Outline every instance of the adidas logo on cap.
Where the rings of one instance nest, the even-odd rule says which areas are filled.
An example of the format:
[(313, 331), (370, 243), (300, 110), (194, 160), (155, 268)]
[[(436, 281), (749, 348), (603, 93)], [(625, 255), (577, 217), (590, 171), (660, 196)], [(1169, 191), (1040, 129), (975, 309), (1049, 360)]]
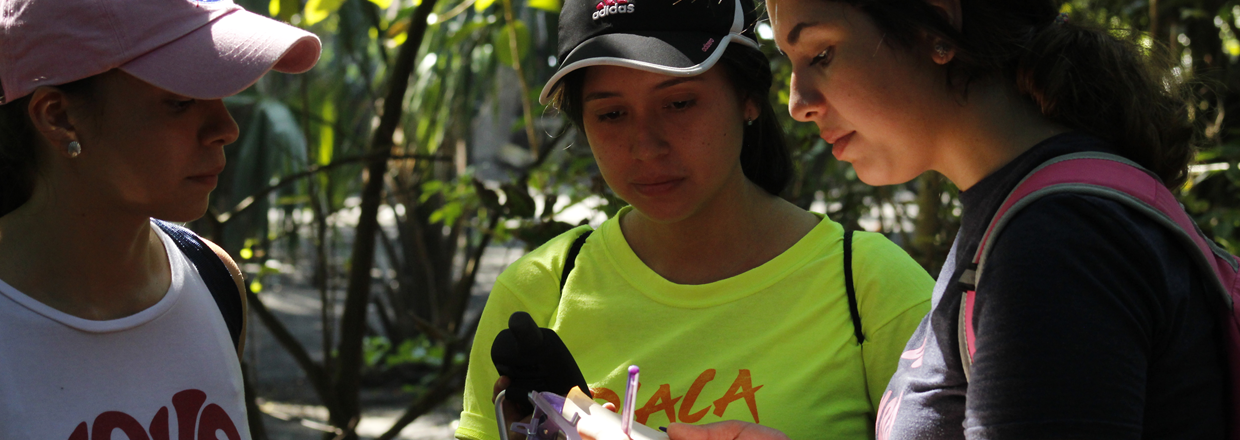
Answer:
[(634, 13), (635, 5), (632, 0), (601, 0), (596, 6), (596, 11), (592, 14), (592, 18), (596, 21), (604, 17), (611, 15), (627, 13)]

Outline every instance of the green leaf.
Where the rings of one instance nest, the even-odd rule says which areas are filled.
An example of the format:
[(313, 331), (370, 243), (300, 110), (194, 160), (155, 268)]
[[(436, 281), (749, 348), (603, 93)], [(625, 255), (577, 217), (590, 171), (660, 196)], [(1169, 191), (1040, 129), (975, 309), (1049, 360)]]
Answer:
[(474, 5), (475, 11), (479, 12), (483, 12), (493, 4), (496, 0), (477, 0)]
[(372, 337), (366, 337), (363, 341), (363, 353), (365, 365), (372, 367), (376, 365), (391, 348), (391, 343), (386, 337), (380, 336), (374, 336)]
[(343, 4), (345, 0), (308, 0), (306, 6), (304, 18), (306, 26), (311, 26), (325, 19), (337, 11)]
[(543, 10), (548, 12), (559, 13), (562, 5), (561, 0), (529, 0), (528, 5), (529, 7)]
[(504, 183), (501, 188), (505, 194), (506, 198), (505, 206), (510, 215), (522, 218), (529, 218), (535, 216), (535, 201), (530, 195), (527, 187), (521, 186), (511, 183)]
[(272, 17), (282, 21), (287, 22), (292, 18), (292, 16), (300, 12), (301, 5), (299, 0), (271, 0), (269, 4), (269, 12)]
[[(499, 34), (495, 37), (495, 53), (499, 61), (503, 64), (509, 66), (514, 66), (514, 60), (521, 60), (521, 55), (529, 53), (530, 39), (530, 34), (528, 29), (522, 21), (517, 20), (499, 30)], [(514, 56), (510, 43), (510, 39), (514, 28), (517, 35), (517, 47), (518, 53)]]
[(381, 9), (385, 10), (389, 8), (392, 2), (392, 0), (369, 0), (376, 5)]
[(487, 26), (488, 23), (481, 21), (473, 21), (463, 26), (448, 38), (445, 44), (446, 47), (455, 47), (467, 38), (471, 36), (480, 29)]

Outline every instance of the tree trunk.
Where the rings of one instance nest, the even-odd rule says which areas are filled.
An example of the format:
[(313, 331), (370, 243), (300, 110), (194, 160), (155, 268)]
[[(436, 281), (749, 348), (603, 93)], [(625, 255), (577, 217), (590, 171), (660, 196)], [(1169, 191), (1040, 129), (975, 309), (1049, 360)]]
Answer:
[[(331, 414), (330, 418), (333, 425), (344, 430), (343, 440), (357, 439), (357, 435), (353, 430), (360, 419), (360, 374), (362, 363), (362, 341), (366, 328), (366, 316), (371, 286), (371, 271), (374, 261), (376, 233), (378, 226), (377, 214), (381, 202), (388, 162), (385, 156), (379, 156), (366, 167), (361, 200), (361, 213), (354, 240), (344, 309), (341, 320), (341, 332), (335, 373), (333, 383), (339, 411)], [(406, 41), (401, 45), (390, 77), (380, 122), (373, 135), (370, 149), (372, 153), (390, 152), (394, 144), (394, 134), (403, 114), (404, 97), (411, 79), (418, 51), (428, 26), (427, 19), (438, 0), (425, 0), (415, 9)]]

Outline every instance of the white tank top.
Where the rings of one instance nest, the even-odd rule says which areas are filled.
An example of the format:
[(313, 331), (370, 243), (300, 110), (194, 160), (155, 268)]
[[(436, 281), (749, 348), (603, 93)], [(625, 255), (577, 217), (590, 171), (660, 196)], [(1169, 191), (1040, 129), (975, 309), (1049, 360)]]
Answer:
[(92, 321), (65, 314), (35, 300), (0, 280), (0, 438), (7, 440), (249, 440), (240, 367), (231, 338), (217, 305), (193, 265), (166, 234), (152, 223), (168, 254), (172, 280), (169, 290), (160, 302), (134, 315), (115, 320)]

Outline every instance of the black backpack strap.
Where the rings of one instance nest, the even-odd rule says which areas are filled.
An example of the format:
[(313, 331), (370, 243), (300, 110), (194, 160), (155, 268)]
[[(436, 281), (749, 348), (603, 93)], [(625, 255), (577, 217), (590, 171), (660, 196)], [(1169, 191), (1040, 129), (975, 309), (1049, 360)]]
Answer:
[(569, 275), (574, 268), (576, 259), (592, 230), (588, 230), (577, 237), (567, 253), (560, 281), (560, 289), (561, 297)]
[(181, 251), (194, 265), (212, 296), (225, 322), (235, 347), (239, 347), (242, 327), (244, 319), (240, 293), (232, 276), (217, 254), (194, 233), (188, 229), (155, 219), (156, 224), (171, 237)]
[(844, 234), (843, 244), (844, 252), (844, 271), (846, 292), (853, 326), (858, 345), (862, 344), (865, 339), (862, 328), (861, 319), (858, 308), (858, 303), (853, 279), (852, 260), (852, 239), (854, 230), (846, 230)]

